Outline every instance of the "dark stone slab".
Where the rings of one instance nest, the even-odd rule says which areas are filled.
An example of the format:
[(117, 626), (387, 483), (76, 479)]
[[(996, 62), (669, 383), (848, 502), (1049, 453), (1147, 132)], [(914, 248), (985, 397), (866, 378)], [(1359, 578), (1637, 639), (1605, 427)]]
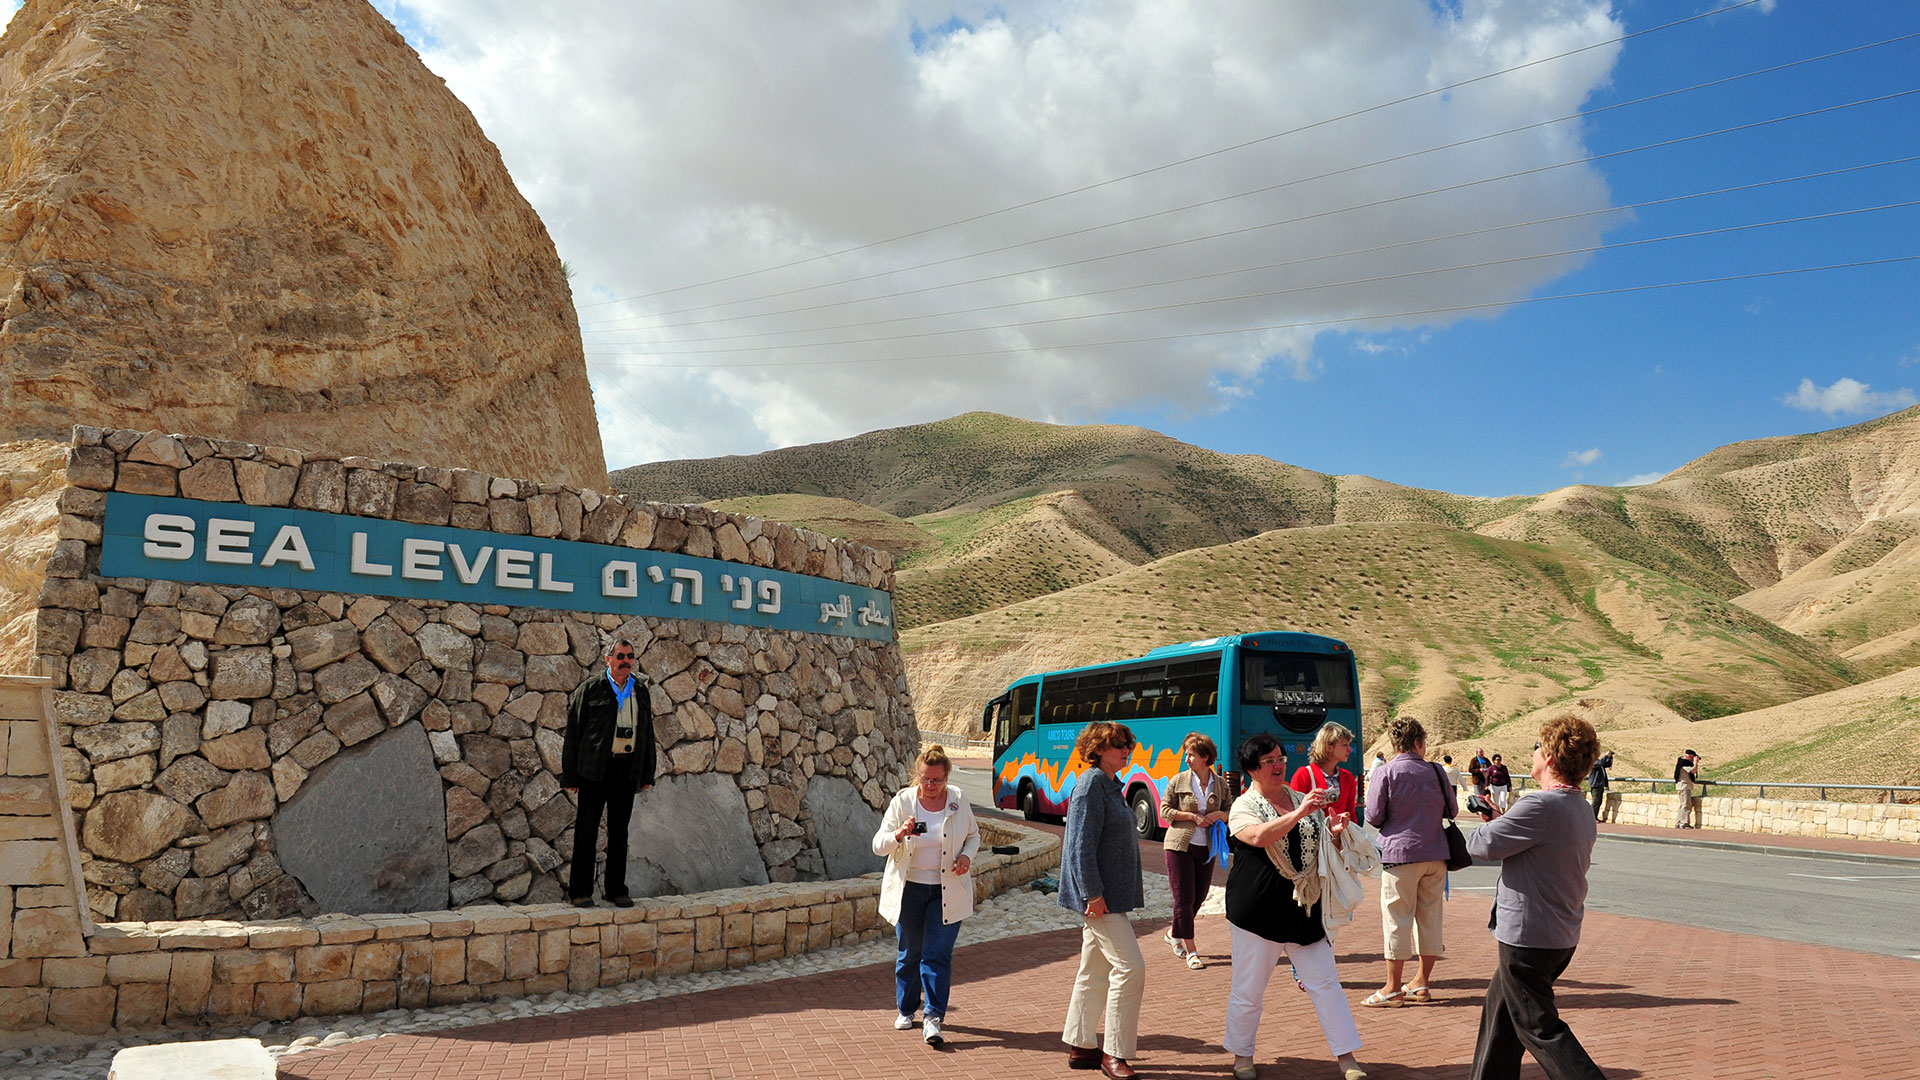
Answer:
[(628, 886), (634, 896), (692, 893), (770, 883), (753, 834), (744, 797), (730, 775), (711, 773), (668, 776), (637, 797), (629, 833)]
[(804, 798), (819, 842), (827, 879), (851, 878), (882, 869), (886, 860), (872, 853), (871, 840), (880, 823), (881, 813), (870, 807), (850, 782), (837, 776), (815, 775), (808, 783)]
[(415, 720), (341, 752), (312, 772), (295, 796), (273, 814), (272, 825), (278, 856), (285, 871), (298, 879), (324, 912), (363, 913), (445, 909), (449, 902), (448, 850), (442, 784), (423, 726)]

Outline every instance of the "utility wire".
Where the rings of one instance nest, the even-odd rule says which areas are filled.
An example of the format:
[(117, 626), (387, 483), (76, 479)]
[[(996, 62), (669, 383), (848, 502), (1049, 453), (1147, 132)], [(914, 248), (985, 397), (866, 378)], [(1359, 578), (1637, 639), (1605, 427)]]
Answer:
[(647, 349), (643, 355), (655, 356), (724, 354), (864, 344), (1028, 327), (1171, 310), (1258, 299), (1264, 299), (1329, 289), (1355, 287), (1444, 273), (1489, 268), (1553, 258), (1560, 258), (1672, 241), (1736, 233), (1758, 229), (1919, 206), (1920, 199), (1892, 203), (1617, 242), (1600, 244), (1333, 282), (1322, 282), (1280, 289), (1106, 311), (1089, 312), (988, 325), (815, 342), (693, 350)]
[[(1383, 165), (1396, 163), (1525, 131), (1593, 116), (1605, 111), (1644, 103), (1847, 53), (1920, 37), (1920, 32), (1822, 56), (1651, 95), (1644, 97), (1456, 141), (1228, 195), (1038, 238), (813, 285), (803, 286), (736, 299), (583, 325), (583, 330), (620, 323), (640, 322), (677, 314), (713, 310), (820, 290), (944, 265), (1113, 228), (1312, 182), (1336, 177)], [(1842, 105), (1719, 130), (1681, 139), (1563, 161), (1552, 165), (1496, 176), (1476, 183), (1519, 177), (1571, 165), (1594, 162), (1620, 155), (1743, 130), (1752, 127), (1802, 118), (1823, 112), (1879, 102), (1912, 93), (1908, 92), (1860, 100)], [(829, 303), (710, 319), (659, 324), (660, 329), (745, 318), (755, 318), (888, 298), (927, 290), (919, 289)], [(933, 287), (941, 288), (1048, 270), (1103, 258), (1117, 257), (1158, 248), (1145, 248), (996, 275)], [(1230, 235), (1243, 230), (1233, 230), (1174, 242), (1178, 244)], [(1422, 194), (1454, 189), (1441, 187)]]
[(971, 223), (1157, 173), (1429, 97), (1444, 95), (1474, 84), (1615, 44), (1772, 0), (1739, 0), (1704, 12), (1424, 91), (1314, 122), (1038, 198), (881, 239), (762, 268), (622, 298), (577, 306), (583, 308), (604, 306), (679, 292), (815, 262)]
[[(662, 437), (663, 441), (677, 448), (688, 458), (695, 458), (699, 456), (686, 441), (655, 415), (635, 396), (622, 394), (610, 387), (605, 402), (623, 413), (628, 421), (643, 429), (650, 427)], [(604, 374), (617, 379), (622, 373), (618, 367), (588, 358), (586, 364), (599, 370)], [(634, 408), (629, 410), (629, 402)], [(596, 395), (596, 404), (600, 399)]]
[[(599, 345), (639, 344), (658, 345), (708, 343), (852, 329), (939, 318), (1106, 295), (1304, 265), (1312, 263), (1464, 239), (1537, 226), (1634, 211), (1651, 207), (1898, 165), (1920, 162), (1920, 154), (1875, 162), (1583, 211), (1313, 256), (1074, 293), (1059, 294), (971, 307), (820, 326), (679, 339), (600, 340)], [(734, 319), (715, 319), (702, 322), (730, 322)], [(597, 333), (629, 333), (624, 330)]]
[[(792, 361), (744, 361), (709, 363), (625, 363), (625, 368), (778, 368), (831, 366), (909, 361), (932, 361), (1187, 340), (1320, 326), (1343, 325), (1392, 319), (1458, 313), (1556, 301), (1622, 295), (1669, 289), (1774, 278), (1838, 270), (1919, 262), (1919, 254), (1694, 279), (1417, 309), (1385, 313), (1324, 318), (1216, 330), (1049, 345), (1022, 346), (929, 355), (910, 354), (881, 357), (847, 357), (832, 359)], [(622, 353), (588, 353), (589, 356), (629, 356)]]

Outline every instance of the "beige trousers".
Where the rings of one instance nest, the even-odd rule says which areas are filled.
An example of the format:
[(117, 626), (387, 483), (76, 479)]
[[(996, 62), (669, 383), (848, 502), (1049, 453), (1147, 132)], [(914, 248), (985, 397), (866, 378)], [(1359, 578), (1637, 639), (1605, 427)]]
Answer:
[(1675, 824), (1676, 828), (1683, 828), (1690, 825), (1692, 793), (1693, 783), (1683, 781), (1676, 784), (1677, 804), (1677, 812)]
[(1439, 957), (1445, 955), (1442, 932), (1446, 869), (1444, 861), (1424, 861), (1382, 869), (1381, 900), (1385, 941), (1384, 954), (1388, 960), (1409, 960), (1419, 956)]
[(1103, 1003), (1105, 1018), (1105, 1054), (1128, 1060), (1135, 1056), (1140, 1009), (1145, 987), (1144, 959), (1126, 914), (1110, 914), (1084, 919), (1082, 951), (1063, 1032), (1063, 1042), (1086, 1050), (1100, 1045), (1098, 1034)]

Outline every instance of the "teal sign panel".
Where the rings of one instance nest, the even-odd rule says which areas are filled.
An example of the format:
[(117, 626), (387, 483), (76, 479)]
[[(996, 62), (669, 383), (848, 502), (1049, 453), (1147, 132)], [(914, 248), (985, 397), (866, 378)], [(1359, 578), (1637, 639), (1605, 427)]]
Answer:
[(298, 589), (652, 617), (690, 619), (880, 640), (893, 639), (891, 597), (885, 591), (732, 562), (616, 546), (280, 508), (114, 492), (107, 495), (102, 554), (102, 575), (253, 587)]

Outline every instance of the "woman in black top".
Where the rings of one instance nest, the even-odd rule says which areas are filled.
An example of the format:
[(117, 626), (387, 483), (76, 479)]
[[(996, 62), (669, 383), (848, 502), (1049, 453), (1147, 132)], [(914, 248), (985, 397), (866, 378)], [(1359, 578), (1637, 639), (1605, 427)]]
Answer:
[(1249, 789), (1234, 802), (1229, 819), (1231, 863), (1225, 904), (1232, 940), (1233, 973), (1223, 1045), (1234, 1057), (1235, 1080), (1255, 1080), (1253, 1057), (1266, 986), (1282, 955), (1290, 959), (1316, 1010), (1329, 1049), (1347, 1080), (1363, 1080), (1367, 1075), (1352, 1055), (1362, 1045), (1337, 972), (1322, 920), (1318, 858), (1321, 842), (1339, 842), (1346, 824), (1328, 825), (1322, 811), (1329, 801), (1324, 788), (1300, 795), (1287, 786), (1285, 755), (1277, 739), (1266, 733), (1249, 738), (1239, 750), (1240, 765), (1249, 777)]

